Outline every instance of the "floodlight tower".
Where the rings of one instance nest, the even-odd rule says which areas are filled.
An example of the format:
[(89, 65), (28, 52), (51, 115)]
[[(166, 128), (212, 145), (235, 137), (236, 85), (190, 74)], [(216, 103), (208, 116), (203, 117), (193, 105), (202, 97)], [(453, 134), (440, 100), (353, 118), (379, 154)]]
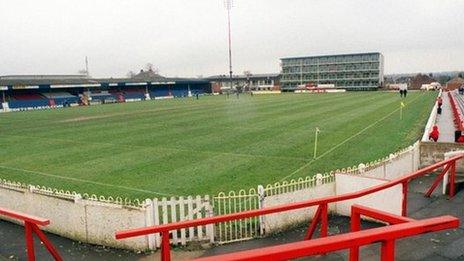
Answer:
[(89, 77), (89, 69), (88, 62), (88, 58), (86, 55), (85, 59), (85, 63), (86, 69), (85, 68), (86, 72), (86, 76)]
[(232, 90), (233, 86), (233, 79), (232, 60), (232, 51), (231, 46), (232, 42), (231, 37), (231, 25), (230, 12), (233, 6), (233, 0), (224, 0), (224, 4), (227, 10), (228, 20), (228, 37), (229, 57), (229, 67), (230, 87)]

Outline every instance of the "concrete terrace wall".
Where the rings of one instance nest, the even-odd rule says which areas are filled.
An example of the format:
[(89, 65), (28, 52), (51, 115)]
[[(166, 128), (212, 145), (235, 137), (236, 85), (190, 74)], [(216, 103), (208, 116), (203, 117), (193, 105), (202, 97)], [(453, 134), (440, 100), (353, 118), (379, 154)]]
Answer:
[[(399, 185), (368, 195), (356, 199), (339, 202), (336, 203), (336, 213), (343, 216), (351, 216), (351, 206), (354, 204), (359, 204), (363, 206), (370, 207), (394, 214), (401, 215), (403, 194), (402, 196), (402, 187), (400, 183)], [(340, 173), (336, 173), (336, 194), (341, 195), (357, 191), (378, 185), (389, 182), (387, 180), (369, 177), (352, 175)]]
[[(294, 181), (289, 183), (272, 185), (266, 187), (262, 196), (262, 206), (267, 207), (306, 200), (344, 194), (357, 191), (387, 182), (419, 169), (419, 141), (415, 144), (399, 152), (390, 155), (382, 159), (353, 167), (339, 170), (323, 175), (319, 174), (311, 179), (307, 180)], [(366, 196), (352, 200), (333, 204), (329, 204), (329, 212), (340, 215), (346, 216), (350, 216), (351, 212), (350, 209), (352, 204), (359, 204), (375, 208), (396, 214), (401, 214), (402, 200), (402, 187), (400, 185)], [(270, 233), (284, 229), (304, 222), (308, 222), (314, 215), (317, 207), (285, 212), (277, 214), (266, 215), (263, 220), (266, 233)], [(299, 185), (309, 183), (311, 184), (301, 189), (295, 189)], [(293, 189), (284, 190), (293, 185)]]
[[(356, 169), (349, 171), (335, 174), (336, 195), (340, 195), (361, 190), (393, 180), (419, 169), (419, 142), (416, 142), (414, 145), (398, 153), (393, 154), (379, 162), (367, 165), (361, 164)], [(351, 212), (351, 205), (356, 204), (375, 208), (395, 214), (401, 214), (403, 197), (401, 184), (391, 188), (369, 195), (356, 199), (336, 203), (336, 213), (345, 216), (350, 216)]]
[[(464, 143), (453, 143), (431, 142), (420, 142), (420, 167), (424, 167), (436, 163), (445, 159), (444, 155), (448, 152), (464, 150)], [(457, 166), (459, 172), (464, 172), (464, 162), (460, 161)]]
[[(313, 187), (287, 193), (265, 197), (263, 201), (263, 207), (268, 207), (312, 199), (320, 198), (335, 195), (335, 182), (330, 182), (332, 183), (323, 184)], [(273, 233), (284, 229), (295, 224), (299, 224), (303, 222), (309, 221), (314, 215), (318, 206), (274, 214), (266, 215), (264, 218), (265, 233)], [(329, 211), (331, 212), (335, 211), (335, 205), (329, 205)]]
[(148, 249), (148, 242), (146, 237), (142, 237), (126, 240), (115, 240), (114, 236), (115, 230), (146, 226), (145, 207), (124, 206), (119, 204), (114, 204), (84, 199), (77, 195), (67, 194), (58, 195), (42, 190), (36, 189), (31, 186), (27, 188), (19, 186), (14, 187), (3, 182), (0, 188), (0, 201), (2, 207), (29, 214), (50, 219), (50, 225), (43, 227), (43, 230), (72, 239), (88, 243), (133, 250), (144, 250)]

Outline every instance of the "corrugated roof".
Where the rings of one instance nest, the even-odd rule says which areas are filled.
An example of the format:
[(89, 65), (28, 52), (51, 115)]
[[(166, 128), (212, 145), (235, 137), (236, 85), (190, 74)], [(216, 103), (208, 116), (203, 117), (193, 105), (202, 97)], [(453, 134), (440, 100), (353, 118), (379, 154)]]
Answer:
[(447, 82), (448, 83), (457, 83), (464, 84), (464, 79), (460, 77), (454, 77), (454, 78)]
[(0, 77), (0, 86), (10, 86), (33, 85), (74, 85), (85, 84), (118, 83), (127, 83), (150, 82), (179, 82), (181, 81), (185, 83), (191, 82), (194, 83), (203, 83), (208, 82), (203, 79), (181, 78), (177, 77), (169, 78), (160, 76), (156, 77), (147, 77), (125, 78), (62, 78), (58, 77), (56, 78), (50, 77), (46, 78), (36, 77), (36, 78), (28, 76), (23, 78), (19, 77), (12, 77), (10, 76), (5, 79), (2, 77)]

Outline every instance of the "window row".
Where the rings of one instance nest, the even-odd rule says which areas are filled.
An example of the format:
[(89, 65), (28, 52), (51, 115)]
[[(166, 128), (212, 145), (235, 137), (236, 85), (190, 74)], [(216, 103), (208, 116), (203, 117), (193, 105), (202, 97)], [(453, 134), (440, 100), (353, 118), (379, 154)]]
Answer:
[(375, 61), (379, 61), (379, 54), (366, 54), (362, 55), (354, 55), (340, 56), (318, 57), (299, 58), (282, 60), (282, 65), (286, 65), (309, 64), (322, 64), (345, 63), (353, 63), (360, 62)]

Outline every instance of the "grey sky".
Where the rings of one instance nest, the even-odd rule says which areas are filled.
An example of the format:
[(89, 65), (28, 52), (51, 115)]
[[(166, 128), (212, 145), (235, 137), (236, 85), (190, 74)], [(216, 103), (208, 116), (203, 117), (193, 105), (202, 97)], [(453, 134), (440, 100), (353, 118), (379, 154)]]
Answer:
[[(124, 76), (130, 70), (139, 70), (147, 61), (155, 64), (165, 76), (189, 76), (221, 74), (227, 74), (227, 49), (226, 14), (222, 0), (19, 0), (0, 0), (0, 75), (13, 74), (32, 74), (75, 73), (84, 67), (84, 57), (89, 55), (91, 75), (96, 76)], [(232, 12), (234, 72), (239, 73), (248, 70), (258, 73), (279, 71), (279, 58), (291, 56), (373, 51), (381, 51), (386, 57), (386, 73), (464, 70), (464, 0), (235, 0)]]

